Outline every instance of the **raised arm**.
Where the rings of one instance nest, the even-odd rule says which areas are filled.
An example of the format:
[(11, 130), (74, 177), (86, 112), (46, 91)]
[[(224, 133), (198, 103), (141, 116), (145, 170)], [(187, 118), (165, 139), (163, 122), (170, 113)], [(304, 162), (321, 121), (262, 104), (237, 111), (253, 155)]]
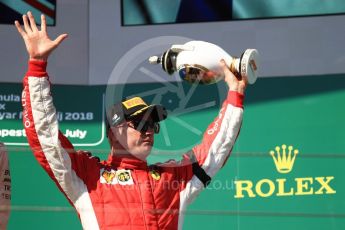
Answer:
[(247, 83), (244, 79), (234, 75), (229, 69), (223, 61), (221, 61), (221, 66), (224, 72), (225, 77), (224, 79), (229, 88), (228, 94), (226, 99), (223, 103), (218, 115), (215, 119), (209, 126), (204, 134), (203, 141), (192, 149), (199, 163), (205, 171), (212, 178), (218, 170), (223, 166), (230, 154), (239, 133), (241, 127), (243, 114), (243, 106), (244, 94)]
[(215, 119), (209, 126), (205, 132), (201, 143), (193, 148), (185, 157), (185, 162), (188, 161), (192, 163), (192, 167), (189, 167), (190, 171), (187, 170), (186, 181), (188, 181), (181, 198), (188, 205), (198, 194), (202, 189), (206, 187), (210, 180), (223, 166), (227, 160), (238, 136), (241, 127), (243, 114), (243, 106), (244, 92), (248, 82), (234, 75), (225, 64), (222, 60), (221, 65), (225, 75), (224, 79), (229, 88), (228, 94), (226, 99), (223, 103), (218, 115)]
[[(47, 60), (52, 51), (58, 46), (67, 35), (60, 35), (56, 40), (51, 40), (48, 36), (46, 29), (46, 22), (44, 14), (41, 17), (41, 31), (37, 27), (33, 15), (29, 11), (28, 14), (23, 16), (23, 20), (24, 28), (22, 28), (18, 21), (15, 21), (16, 28), (24, 40), (29, 57), (29, 63), (28, 70), (23, 80), (24, 89), (22, 94), (23, 116), (23, 122), (26, 132), (28, 141), (33, 151), (36, 158), (42, 166), (55, 181), (59, 177), (63, 174), (62, 170), (68, 170), (64, 165), (68, 166), (68, 162), (63, 161), (67, 157), (63, 157), (66, 147), (72, 150), (72, 146), (62, 146), (59, 136), (58, 122), (56, 118), (56, 112), (50, 92), (50, 84), (47, 72), (46, 73)], [(49, 163), (58, 158), (54, 165)]]
[[(93, 210), (89, 196), (84, 195), (88, 193), (87, 188), (84, 182), (87, 168), (85, 162), (88, 158), (84, 155), (76, 154), (72, 145), (60, 131), (52, 96), (50, 89), (50, 84), (48, 75), (46, 71), (47, 60), (52, 51), (66, 38), (66, 34), (59, 35), (55, 40), (51, 40), (47, 34), (45, 17), (41, 15), (41, 30), (38, 30), (34, 18), (30, 12), (23, 16), (24, 30), (16, 20), (15, 24), (25, 43), (29, 56), (29, 67), (23, 81), (24, 88), (22, 94), (23, 116), (23, 122), (26, 132), (27, 138), (36, 158), (40, 164), (54, 181), (78, 212), (93, 212)], [(90, 229), (99, 229), (95, 226), (91, 223), (97, 223), (93, 216), (89, 218), (83, 218), (88, 215), (80, 215), (83, 226), (90, 226)]]

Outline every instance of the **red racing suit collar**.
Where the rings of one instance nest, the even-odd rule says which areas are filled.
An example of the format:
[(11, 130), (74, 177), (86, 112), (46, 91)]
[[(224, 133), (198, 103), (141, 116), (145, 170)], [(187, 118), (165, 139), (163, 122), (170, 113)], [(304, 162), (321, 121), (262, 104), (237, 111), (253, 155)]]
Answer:
[(114, 154), (110, 154), (107, 161), (108, 165), (110, 165), (116, 168), (127, 169), (140, 169), (144, 170), (148, 169), (147, 162), (140, 159), (130, 154), (122, 155)]

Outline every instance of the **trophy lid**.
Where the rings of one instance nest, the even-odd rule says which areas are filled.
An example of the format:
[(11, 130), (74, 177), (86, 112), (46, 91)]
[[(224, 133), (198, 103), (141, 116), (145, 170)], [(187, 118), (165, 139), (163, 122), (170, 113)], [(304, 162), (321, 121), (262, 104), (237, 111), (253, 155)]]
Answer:
[(255, 49), (247, 49), (243, 54), (240, 60), (240, 73), (242, 77), (246, 78), (249, 84), (254, 84), (257, 79), (257, 74), (259, 63), (258, 61), (259, 57), (258, 51)]

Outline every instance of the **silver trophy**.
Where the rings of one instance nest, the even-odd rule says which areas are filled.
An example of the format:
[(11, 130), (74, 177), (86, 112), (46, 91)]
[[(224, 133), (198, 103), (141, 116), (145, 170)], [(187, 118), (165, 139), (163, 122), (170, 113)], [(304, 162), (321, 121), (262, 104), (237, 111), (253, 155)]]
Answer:
[(198, 84), (213, 84), (224, 78), (224, 74), (220, 67), (220, 60), (223, 59), (234, 74), (245, 79), (250, 84), (254, 84), (257, 78), (258, 62), (259, 55), (257, 49), (248, 49), (242, 54), (240, 58), (232, 57), (220, 47), (212, 43), (201, 41), (191, 41), (181, 45), (172, 45), (172, 47), (163, 53), (161, 57), (155, 56), (151, 56), (148, 61), (152, 64), (161, 64), (164, 71), (171, 75), (175, 72), (178, 72), (180, 77), (187, 82)]

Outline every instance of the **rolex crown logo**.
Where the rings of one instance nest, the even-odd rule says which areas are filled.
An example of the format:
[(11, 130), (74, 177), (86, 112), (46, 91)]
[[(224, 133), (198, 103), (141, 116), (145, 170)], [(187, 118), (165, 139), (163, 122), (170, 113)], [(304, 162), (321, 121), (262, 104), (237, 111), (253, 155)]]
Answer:
[(281, 146), (281, 148), (278, 146), (276, 146), (275, 151), (271, 150), (270, 153), (274, 161), (277, 171), (284, 174), (288, 173), (292, 170), (296, 156), (299, 152), (297, 149), (293, 150), (293, 146), (289, 146), (288, 149), (288, 154), (286, 150), (287, 148), (287, 146), (285, 144)]

